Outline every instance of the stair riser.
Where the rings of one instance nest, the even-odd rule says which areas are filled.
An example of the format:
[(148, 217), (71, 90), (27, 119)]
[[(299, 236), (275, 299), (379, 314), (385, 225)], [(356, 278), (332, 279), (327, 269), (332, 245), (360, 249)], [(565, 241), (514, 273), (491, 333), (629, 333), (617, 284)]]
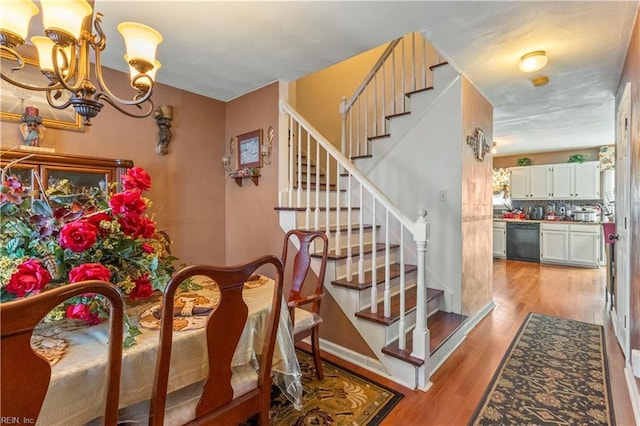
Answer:
[[(397, 321), (390, 325), (385, 328), (385, 333), (386, 345), (399, 338), (399, 328), (401, 322)], [(405, 330), (407, 330), (415, 327), (416, 321), (416, 310), (414, 309), (405, 315)]]
[[(343, 253), (346, 253), (348, 246), (348, 237), (347, 226), (343, 226), (345, 227), (341, 227), (341, 231), (338, 236), (336, 232), (329, 232), (329, 247), (333, 250), (335, 250), (336, 244), (336, 240), (340, 239), (339, 240), (339, 244), (341, 248)], [(351, 235), (351, 246), (356, 248), (359, 244), (360, 240), (358, 229), (357, 227), (353, 227)], [(363, 244), (371, 244), (373, 237), (373, 233), (371, 228), (363, 230), (362, 238), (363, 236)]]
[[(297, 227), (304, 228), (306, 213), (305, 211), (298, 211), (296, 214)], [(327, 211), (317, 211), (319, 228), (322, 229), (326, 226), (326, 217)], [(349, 217), (348, 210), (344, 209), (344, 210), (341, 209), (339, 217), (339, 223), (346, 223)], [(329, 217), (329, 222), (330, 226), (336, 224), (336, 211), (333, 210), (328, 211)], [(309, 211), (310, 228), (314, 228), (316, 212), (313, 208)], [(351, 220), (353, 224), (358, 221), (359, 210), (352, 210), (351, 215)]]
[[(331, 262), (334, 264), (335, 272), (335, 276), (340, 277), (346, 277), (347, 273), (347, 259), (342, 259)], [(363, 269), (367, 270), (372, 268), (372, 256), (370, 253), (363, 256)], [(359, 257), (354, 256), (352, 259), (352, 276), (357, 276), (358, 271)], [(381, 251), (376, 254), (377, 267), (385, 264), (385, 251)], [(392, 249), (390, 255), (389, 261), (393, 263), (398, 261), (396, 251)]]
[[(364, 308), (371, 305), (371, 289), (369, 288), (359, 292), (359, 298), (360, 306)], [(405, 275), (405, 289), (416, 286), (416, 272), (412, 272)], [(400, 289), (400, 277), (390, 279), (390, 291), (392, 295), (399, 293)], [(377, 284), (377, 301), (380, 302), (384, 299), (384, 288), (385, 284), (383, 280), (383, 282)]]
[[(309, 195), (309, 205), (313, 211), (316, 206), (320, 207), (324, 207), (328, 206), (333, 208), (337, 203), (339, 197), (341, 206), (346, 206), (346, 192), (329, 191), (329, 199), (327, 203), (326, 194), (324, 190), (319, 191), (319, 196), (316, 203), (316, 193), (314, 189), (311, 189)], [(307, 191), (303, 187), (300, 191), (300, 207), (307, 207)], [(293, 206), (297, 206), (297, 190), (294, 189), (293, 201)]]

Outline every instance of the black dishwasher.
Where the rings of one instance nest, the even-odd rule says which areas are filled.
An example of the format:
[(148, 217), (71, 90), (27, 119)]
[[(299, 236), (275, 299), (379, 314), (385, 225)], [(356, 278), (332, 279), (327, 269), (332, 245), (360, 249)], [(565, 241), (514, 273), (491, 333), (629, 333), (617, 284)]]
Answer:
[(507, 239), (506, 256), (508, 260), (516, 260), (534, 262), (540, 262), (540, 250), (539, 246), (540, 240), (539, 223), (521, 223), (507, 222)]

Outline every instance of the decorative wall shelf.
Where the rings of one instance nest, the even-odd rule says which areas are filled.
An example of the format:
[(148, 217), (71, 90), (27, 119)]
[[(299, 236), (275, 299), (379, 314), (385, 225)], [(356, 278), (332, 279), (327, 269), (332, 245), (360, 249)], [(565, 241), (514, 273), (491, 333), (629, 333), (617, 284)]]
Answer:
[(243, 183), (243, 180), (247, 179), (251, 179), (251, 181), (255, 184), (253, 185), (259, 186), (259, 181), (260, 175), (239, 175), (231, 174), (230, 177), (235, 180), (236, 184), (241, 187), (242, 187)]

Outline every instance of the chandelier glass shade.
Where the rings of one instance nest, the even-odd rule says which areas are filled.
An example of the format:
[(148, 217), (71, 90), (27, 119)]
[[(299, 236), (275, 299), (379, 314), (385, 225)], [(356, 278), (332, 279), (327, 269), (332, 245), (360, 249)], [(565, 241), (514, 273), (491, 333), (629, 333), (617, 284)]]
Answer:
[[(100, 55), (106, 45), (106, 38), (102, 28), (102, 13), (97, 13), (93, 16), (93, 1), (79, 0), (41, 0), (44, 36), (35, 36), (30, 39), (38, 52), (40, 70), (48, 78), (48, 86), (37, 86), (19, 81), (20, 70), (25, 67), (24, 58), (15, 48), (25, 43), (31, 18), (38, 14), (38, 7), (30, 0), (0, 0), (0, 54), (15, 63), (11, 70), (2, 69), (1, 74), (2, 79), (13, 85), (27, 90), (46, 91), (47, 102), (55, 109), (64, 109), (71, 106), (83, 119), (83, 124), (91, 126), (91, 120), (101, 111), (105, 101), (127, 116), (139, 118), (149, 116), (154, 109), (151, 97), (153, 90), (155, 75), (161, 64), (155, 59), (157, 45), (163, 40), (159, 32), (148, 26), (131, 22), (121, 23), (117, 28), (125, 40), (126, 52), (124, 57), (129, 66), (133, 94), (130, 99), (123, 99), (114, 95), (104, 82)], [(91, 51), (94, 52), (95, 62), (93, 66), (95, 84), (91, 80)], [(65, 90), (70, 95), (58, 101)], [(96, 34), (92, 34), (92, 23), (95, 28)]]

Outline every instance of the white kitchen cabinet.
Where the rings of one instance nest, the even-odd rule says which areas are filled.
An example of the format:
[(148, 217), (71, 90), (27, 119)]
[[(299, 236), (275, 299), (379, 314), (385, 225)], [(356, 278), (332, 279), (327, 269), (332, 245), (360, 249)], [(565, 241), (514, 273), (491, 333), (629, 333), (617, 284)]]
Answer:
[(564, 200), (577, 199), (593, 200), (600, 199), (600, 179), (599, 162), (593, 160), (592, 162), (557, 164), (551, 165), (551, 198)]
[(511, 198), (515, 200), (522, 199), (532, 200), (543, 199), (548, 199), (550, 192), (550, 185), (551, 179), (549, 166), (525, 166), (523, 167), (516, 167), (511, 169), (510, 189), (511, 193)]
[(600, 236), (601, 232), (600, 225), (572, 225), (569, 226), (570, 235), (569, 244), (569, 258), (571, 263), (595, 267), (599, 266), (601, 255), (600, 251), (601, 247)]
[(502, 259), (506, 258), (506, 222), (502, 221), (493, 221), (493, 257)]
[(597, 267), (600, 265), (601, 257), (601, 228), (599, 224), (563, 224), (541, 223), (541, 262), (563, 264), (574, 266)]
[(553, 224), (541, 223), (541, 230), (540, 242), (541, 246), (541, 262), (562, 263), (569, 263), (569, 225), (565, 224)]

